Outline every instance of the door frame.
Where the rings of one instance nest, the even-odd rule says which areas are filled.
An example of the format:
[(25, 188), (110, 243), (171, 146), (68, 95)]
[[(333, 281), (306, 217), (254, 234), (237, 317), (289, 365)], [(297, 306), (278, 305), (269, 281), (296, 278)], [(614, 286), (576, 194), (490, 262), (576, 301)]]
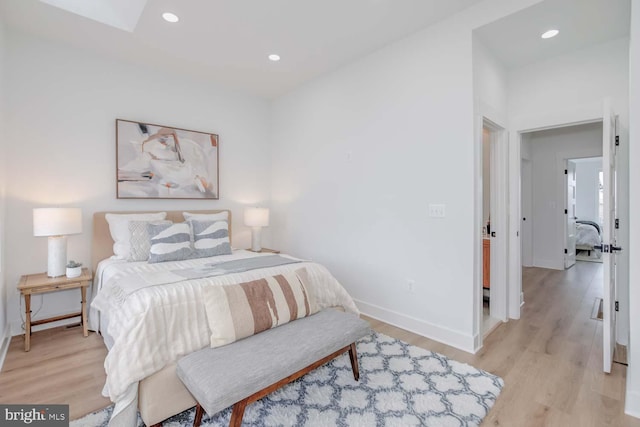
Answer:
[(509, 248), (514, 248), (509, 252), (508, 271), (508, 312), (509, 318), (520, 319), (521, 306), (525, 303), (522, 285), (521, 244), (520, 240), (521, 214), (521, 149), (522, 134), (537, 131), (603, 121), (603, 112), (602, 103), (598, 102), (573, 109), (558, 111), (553, 111), (513, 118), (508, 142), (509, 150), (509, 217), (517, 220), (509, 221)]
[(483, 138), (483, 128), (490, 130), (491, 142), (491, 208), (491, 230), (496, 232), (496, 237), (491, 239), (491, 286), (490, 290), (491, 306), (491, 316), (503, 322), (508, 320), (507, 299), (507, 277), (508, 255), (507, 241), (508, 223), (508, 181), (509, 177), (508, 148), (508, 138), (509, 134), (504, 121), (492, 114), (477, 114), (475, 125), (475, 173), (474, 242), (474, 351), (481, 349), (483, 342), (483, 304), (482, 263), (483, 243), (481, 231), (484, 225), (483, 220), (482, 150)]
[[(521, 189), (521, 196), (523, 193), (523, 188), (525, 183), (523, 173), (526, 164), (527, 170), (526, 176), (528, 178), (526, 182), (528, 189), (527, 188), (528, 202), (528, 210), (524, 212), (521, 205), (521, 210), (522, 218), (527, 218), (526, 224), (521, 221), (520, 235), (521, 259), (524, 266), (533, 266), (533, 225), (532, 206), (533, 202), (532, 191), (532, 162), (530, 158), (522, 158), (521, 160), (521, 179), (520, 183)], [(525, 247), (526, 249), (526, 257), (525, 254)], [(524, 239), (526, 235), (527, 240)]]
[[(575, 236), (576, 230), (575, 222), (577, 218), (575, 212), (575, 205), (577, 197), (577, 192), (575, 174), (576, 165), (573, 159), (566, 159), (564, 162), (565, 177), (564, 182), (564, 205), (565, 213), (563, 218), (564, 232), (564, 245), (565, 249), (564, 264), (565, 270), (574, 266), (576, 262), (576, 250), (575, 246), (576, 234)], [(569, 163), (573, 163), (573, 177), (574, 181), (573, 194), (574, 207), (569, 205), (568, 193), (569, 177), (568, 172), (571, 168)], [(573, 217), (573, 239), (574, 237), (573, 246), (573, 253), (571, 253), (571, 249), (569, 246), (570, 240), (569, 242), (570, 233), (568, 221), (571, 214)], [(572, 255), (573, 259), (572, 265), (567, 266), (568, 260)]]

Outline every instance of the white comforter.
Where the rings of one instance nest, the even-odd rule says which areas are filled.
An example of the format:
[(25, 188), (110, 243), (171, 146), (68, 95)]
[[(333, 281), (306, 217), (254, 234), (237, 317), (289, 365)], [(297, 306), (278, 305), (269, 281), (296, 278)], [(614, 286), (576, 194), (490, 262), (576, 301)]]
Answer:
[[(348, 311), (358, 313), (356, 306), (346, 291), (323, 266), (309, 261), (221, 276), (183, 281), (171, 284), (138, 286), (134, 292), (123, 292), (123, 288), (132, 275), (136, 276), (143, 272), (158, 272), (200, 266), (211, 262), (213, 257), (193, 260), (152, 264), (144, 262), (123, 263), (106, 260), (106, 265), (98, 268), (96, 294), (91, 305), (93, 312), (93, 325), (95, 329), (95, 311), (107, 314), (108, 321), (106, 333), (112, 342), (104, 364), (107, 378), (103, 394), (116, 403), (114, 415), (137, 400), (137, 382), (155, 373), (184, 355), (209, 346), (211, 332), (208, 326), (202, 294), (204, 287), (245, 282), (276, 274), (283, 271), (291, 271), (304, 267), (308, 270), (311, 288), (320, 309), (332, 306), (342, 306)], [(215, 257), (215, 261), (227, 261), (242, 258), (268, 255), (239, 250), (230, 255)]]
[(595, 227), (588, 224), (576, 223), (576, 244), (583, 246), (591, 246), (599, 245), (601, 242), (600, 235)]

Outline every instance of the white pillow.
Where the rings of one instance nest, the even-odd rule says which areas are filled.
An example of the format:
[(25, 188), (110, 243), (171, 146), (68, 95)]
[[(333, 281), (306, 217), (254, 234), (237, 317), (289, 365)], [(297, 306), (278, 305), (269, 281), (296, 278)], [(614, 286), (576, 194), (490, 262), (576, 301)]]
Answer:
[(228, 212), (226, 211), (212, 214), (203, 214), (184, 212), (183, 213), (184, 218), (187, 222), (191, 220), (204, 221), (219, 221), (221, 220), (228, 221)]
[(116, 259), (128, 259), (130, 255), (130, 240), (129, 221), (160, 221), (165, 219), (167, 214), (166, 212), (160, 212), (158, 213), (128, 214), (115, 214), (107, 213), (104, 218), (108, 221), (111, 236), (114, 241), (113, 252)]

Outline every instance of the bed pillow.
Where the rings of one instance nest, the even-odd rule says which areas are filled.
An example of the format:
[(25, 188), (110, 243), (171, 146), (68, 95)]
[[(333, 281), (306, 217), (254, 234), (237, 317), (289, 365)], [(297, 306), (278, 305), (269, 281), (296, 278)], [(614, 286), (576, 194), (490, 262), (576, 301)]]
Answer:
[(192, 258), (193, 251), (191, 246), (190, 227), (188, 223), (179, 223), (159, 224), (149, 223), (147, 225), (150, 242), (150, 246), (148, 262), (153, 263), (184, 260)]
[(219, 221), (221, 220), (228, 221), (228, 212), (226, 211), (210, 214), (199, 214), (195, 213), (183, 212), (183, 216), (186, 221), (196, 220), (203, 221)]
[(199, 258), (223, 255), (227, 255), (232, 253), (229, 237), (228, 224), (227, 220), (215, 221), (205, 221), (191, 220), (189, 222), (192, 228), (193, 244), (194, 249), (193, 258)]
[(171, 221), (129, 221), (130, 245), (130, 252), (127, 261), (148, 261), (150, 250), (150, 239), (147, 225), (151, 223), (156, 224), (171, 224)]
[(304, 268), (248, 282), (230, 285), (208, 286), (203, 291), (204, 300), (208, 323), (212, 332), (211, 343), (212, 348), (223, 346), (258, 333), (310, 315), (318, 311), (312, 293), (309, 288), (307, 270)]
[(126, 214), (116, 214), (108, 213), (104, 216), (109, 226), (110, 233), (114, 243), (113, 248), (113, 252), (116, 259), (121, 259), (125, 260), (129, 258), (130, 250), (130, 242), (129, 221), (160, 221), (166, 218), (166, 212), (160, 212), (156, 213)]

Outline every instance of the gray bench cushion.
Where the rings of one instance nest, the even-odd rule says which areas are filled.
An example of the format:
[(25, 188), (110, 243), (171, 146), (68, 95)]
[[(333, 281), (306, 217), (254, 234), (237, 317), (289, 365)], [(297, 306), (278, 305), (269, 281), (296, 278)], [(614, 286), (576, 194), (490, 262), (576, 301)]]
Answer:
[(353, 314), (341, 312), (333, 309), (327, 309), (314, 315), (274, 328), (222, 347), (204, 349), (190, 354), (177, 361), (177, 375), (208, 414), (214, 414), (298, 371), (369, 334), (370, 328), (368, 323)]

